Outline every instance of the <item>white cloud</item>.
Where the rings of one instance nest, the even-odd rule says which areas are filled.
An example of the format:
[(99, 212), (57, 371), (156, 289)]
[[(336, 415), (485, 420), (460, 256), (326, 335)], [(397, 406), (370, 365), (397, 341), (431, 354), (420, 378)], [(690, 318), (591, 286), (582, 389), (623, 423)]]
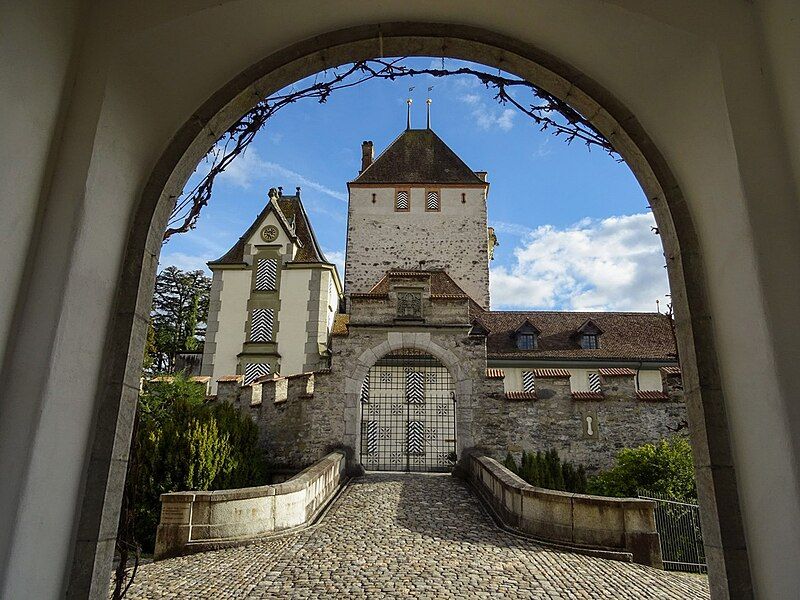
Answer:
[(297, 185), (314, 190), (343, 202), (347, 201), (346, 193), (334, 190), (323, 185), (277, 163), (264, 160), (255, 148), (251, 147), (242, 154), (235, 158), (220, 176), (222, 181), (226, 181), (243, 188), (249, 188), (255, 181), (264, 180), (269, 177), (280, 177), (290, 186), (286, 193), (293, 193), (292, 188)]
[(549, 225), (540, 227), (528, 234), (513, 251), (515, 262), (511, 267), (500, 266), (492, 268), (490, 280), (493, 307), (583, 310), (634, 310), (655, 311), (657, 298), (664, 304), (665, 296), (669, 291), (660, 239), (649, 228), (655, 224), (651, 212), (626, 216), (615, 216), (600, 220), (585, 219), (567, 228), (559, 229)]
[(323, 249), (323, 253), (328, 260), (336, 265), (337, 267), (340, 278), (344, 278), (345, 250), (329, 250)]
[(493, 105), (484, 100), (481, 94), (474, 93), (468, 93), (460, 95), (460, 100), (472, 107), (472, 115), (475, 120), (476, 125), (481, 129), (486, 130), (499, 129), (503, 131), (508, 131), (513, 128), (516, 111), (511, 108), (503, 108), (498, 105)]

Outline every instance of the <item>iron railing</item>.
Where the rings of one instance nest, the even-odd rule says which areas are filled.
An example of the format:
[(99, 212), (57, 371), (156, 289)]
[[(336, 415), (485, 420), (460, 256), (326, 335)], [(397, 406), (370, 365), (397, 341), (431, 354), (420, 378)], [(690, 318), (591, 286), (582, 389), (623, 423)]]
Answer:
[(656, 504), (655, 513), (656, 527), (659, 534), (664, 570), (701, 573), (707, 572), (698, 505), (676, 501), (654, 492), (642, 490), (638, 494), (639, 498), (652, 501)]

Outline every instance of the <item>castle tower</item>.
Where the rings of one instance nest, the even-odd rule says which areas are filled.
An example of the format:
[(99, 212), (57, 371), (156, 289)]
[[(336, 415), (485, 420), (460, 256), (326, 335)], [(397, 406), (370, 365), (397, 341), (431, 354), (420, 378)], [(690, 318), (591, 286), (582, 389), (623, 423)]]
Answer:
[(472, 171), (431, 129), (407, 129), (376, 159), (372, 162), (372, 141), (362, 144), (362, 170), (358, 177), (349, 183), (348, 234), (346, 251), (345, 294), (367, 292), (390, 270), (444, 270), (482, 308), (489, 309), (489, 292), (487, 214), (488, 185), (485, 173)]

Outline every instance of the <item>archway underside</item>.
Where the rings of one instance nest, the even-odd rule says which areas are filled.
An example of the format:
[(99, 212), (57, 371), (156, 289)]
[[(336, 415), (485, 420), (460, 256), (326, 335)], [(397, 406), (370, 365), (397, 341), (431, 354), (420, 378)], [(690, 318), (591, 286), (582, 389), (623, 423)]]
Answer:
[[(157, 254), (172, 204), (196, 165), (223, 131), (251, 108), (255, 101), (313, 73), (347, 62), (382, 56), (431, 56), (464, 59), (499, 68), (525, 78), (573, 106), (610, 140), (635, 174), (649, 200), (662, 235), (675, 308), (679, 351), (684, 359), (683, 370), (698, 471), (698, 485), (704, 513), (703, 527), (711, 544), (709, 571), (718, 586), (727, 580), (727, 590), (751, 590), (746, 550), (722, 540), (744, 540), (733, 468), (729, 463), (730, 445), (708, 307), (705, 280), (695, 229), (677, 183), (661, 154), (631, 113), (605, 89), (568, 65), (528, 44), (477, 28), (439, 24), (393, 23), (350, 28), (322, 35), (283, 50), (250, 67), (222, 88), (189, 118), (161, 156), (144, 191), (129, 237), (109, 344), (113, 348), (130, 348), (141, 356), (139, 341), (144, 340), (147, 324), (135, 314), (149, 314), (150, 290), (155, 276), (156, 262), (143, 260), (149, 251)], [(139, 363), (118, 361), (107, 375), (108, 381), (98, 406), (102, 415), (128, 414), (136, 396), (120, 382), (138, 380)], [(98, 531), (101, 519), (115, 519), (119, 509), (98, 512), (112, 482), (121, 480), (112, 476), (86, 488), (81, 515), (81, 529)], [(110, 553), (105, 560), (96, 560), (97, 543), (77, 544), (70, 590), (88, 589), (90, 577), (78, 565), (90, 563), (101, 569), (110, 564)], [(107, 437), (95, 435), (92, 455), (111, 455)], [(97, 428), (129, 426), (122, 423), (99, 423)]]

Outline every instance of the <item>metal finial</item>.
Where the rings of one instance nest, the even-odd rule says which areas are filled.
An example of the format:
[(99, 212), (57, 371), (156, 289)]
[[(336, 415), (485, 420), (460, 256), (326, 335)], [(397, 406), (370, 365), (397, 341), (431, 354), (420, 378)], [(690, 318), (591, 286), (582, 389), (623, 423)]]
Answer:
[(431, 98), (426, 99), (427, 109), (427, 129), (431, 129), (431, 106), (432, 102)]
[(412, 102), (413, 102), (411, 98), (407, 98), (407, 129), (411, 129), (411, 108)]

